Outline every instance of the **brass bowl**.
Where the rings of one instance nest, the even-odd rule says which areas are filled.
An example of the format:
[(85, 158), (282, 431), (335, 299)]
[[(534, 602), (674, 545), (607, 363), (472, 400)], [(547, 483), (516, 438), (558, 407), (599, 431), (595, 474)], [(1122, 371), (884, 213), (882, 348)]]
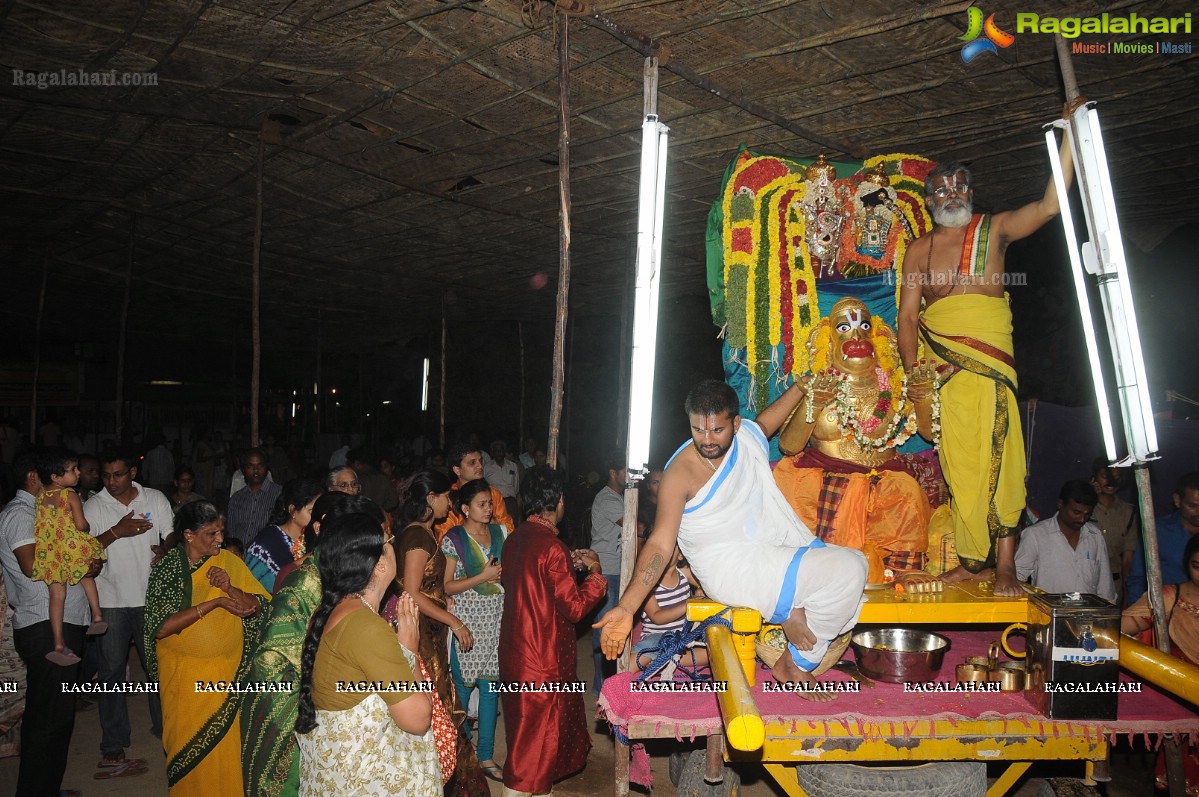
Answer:
[(868, 678), (893, 683), (914, 682), (928, 680), (940, 670), (950, 642), (947, 638), (934, 633), (909, 629), (875, 629), (854, 634), (850, 641), (860, 669)]

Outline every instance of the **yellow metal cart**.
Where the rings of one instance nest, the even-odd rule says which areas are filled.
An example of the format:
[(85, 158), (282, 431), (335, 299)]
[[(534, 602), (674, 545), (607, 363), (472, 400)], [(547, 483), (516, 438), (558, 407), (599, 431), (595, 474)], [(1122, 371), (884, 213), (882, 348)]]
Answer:
[[(797, 779), (795, 764), (882, 762), (895, 765), (945, 761), (1008, 762), (1008, 767), (986, 793), (991, 797), (1003, 796), (1035, 761), (1085, 761), (1087, 783), (1106, 774), (1108, 743), (1103, 723), (1055, 720), (1042, 717), (969, 719), (929, 719), (899, 727), (891, 722), (842, 724), (796, 717), (764, 722), (751, 690), (757, 673), (753, 641), (762, 621), (757, 611), (733, 608), (728, 614), (733, 629), (713, 625), (706, 631), (714, 680), (727, 683), (727, 691), (716, 695), (720, 713), (720, 726), (676, 724), (663, 733), (659, 723), (630, 718), (623, 729), (627, 740), (707, 735), (706, 773), (715, 779), (724, 761), (761, 764), (790, 797), (809, 797)], [(891, 588), (867, 591), (859, 623), (889, 625), (938, 624), (1006, 625), (1028, 620), (1028, 598), (996, 598), (979, 582), (945, 585), (944, 592), (931, 594), (897, 593)], [(1136, 676), (1193, 703), (1199, 703), (1199, 670), (1126, 637), (1121, 638), (1121, 667)], [(616, 759), (616, 795), (628, 795), (629, 752), (627, 744), (618, 741)], [(687, 618), (698, 622), (727, 608), (708, 601), (691, 601)]]

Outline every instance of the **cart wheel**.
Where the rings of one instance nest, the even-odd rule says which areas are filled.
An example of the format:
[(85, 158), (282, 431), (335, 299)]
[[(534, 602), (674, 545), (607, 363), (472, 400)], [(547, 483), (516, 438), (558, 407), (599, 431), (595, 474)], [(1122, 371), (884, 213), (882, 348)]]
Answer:
[(741, 782), (739, 774), (726, 766), (721, 768), (723, 783), (714, 785), (706, 783), (704, 777), (706, 750), (700, 749), (691, 752), (682, 768), (677, 785), (677, 797), (739, 797)]
[(914, 766), (885, 766), (873, 767), (847, 764), (823, 763), (797, 765), (796, 772), (799, 784), (808, 794), (835, 795), (842, 797), (982, 797), (987, 791), (986, 764), (979, 762), (941, 762)]
[(1069, 778), (1049, 778), (1044, 781), (1035, 797), (1099, 797), (1099, 792), (1094, 788), (1086, 785), (1077, 779)]

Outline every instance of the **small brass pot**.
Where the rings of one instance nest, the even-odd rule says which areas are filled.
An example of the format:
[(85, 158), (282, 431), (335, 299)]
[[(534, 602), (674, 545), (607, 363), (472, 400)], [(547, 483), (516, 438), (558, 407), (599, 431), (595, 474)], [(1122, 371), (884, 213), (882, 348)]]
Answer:
[(1000, 690), (1005, 692), (1024, 691), (1026, 681), (1026, 672), (1023, 662), (1011, 661), (1006, 661), (998, 664), (996, 668), (990, 672), (989, 680), (1000, 683)]
[(959, 683), (983, 683), (988, 681), (989, 673), (989, 669), (985, 666), (969, 663), (964, 663), (956, 666), (955, 670), (956, 678)]

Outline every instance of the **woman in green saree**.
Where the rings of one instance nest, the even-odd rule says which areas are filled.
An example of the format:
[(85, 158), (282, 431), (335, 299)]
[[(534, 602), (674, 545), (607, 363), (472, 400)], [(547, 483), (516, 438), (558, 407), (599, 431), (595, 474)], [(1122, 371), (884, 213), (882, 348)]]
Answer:
[(292, 683), (291, 693), (247, 693), (240, 713), (244, 791), (246, 797), (296, 797), (299, 786), (299, 758), (294, 733), (299, 699), (300, 663), (303, 645), (311, 618), (320, 603), (322, 590), (318, 567), (321, 526), (336, 517), (363, 512), (383, 525), (386, 516), (372, 500), (335, 491), (320, 496), (314, 504), (310, 523), (305, 531), (305, 548), (309, 555), (278, 587), (271, 602), (265, 631), (261, 642), (254, 653), (246, 681)]
[(158, 681), (163, 709), (163, 744), (167, 759), (167, 776), (171, 797), (185, 797), (235, 793), (241, 789), (241, 745), (238, 719), (239, 695), (228, 688), (242, 679), (261, 630), (268, 595), (241, 560), (221, 548), (225, 521), (213, 504), (203, 501), (186, 504), (175, 517), (175, 529), (181, 541), (151, 571), (146, 598), (145, 643), (150, 679)]

